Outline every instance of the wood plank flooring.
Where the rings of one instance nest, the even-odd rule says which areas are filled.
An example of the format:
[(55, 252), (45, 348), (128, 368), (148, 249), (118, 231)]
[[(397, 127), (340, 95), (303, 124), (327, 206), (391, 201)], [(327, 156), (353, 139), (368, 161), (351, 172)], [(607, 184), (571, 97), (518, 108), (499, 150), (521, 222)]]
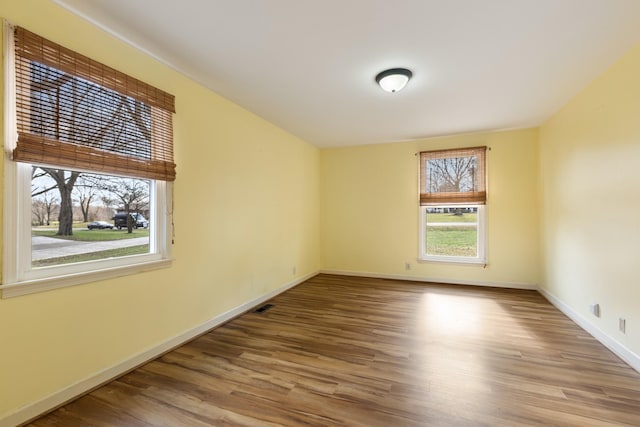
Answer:
[(274, 306), (261, 313), (249, 312), (150, 363), (31, 423), (35, 426), (448, 426), (640, 426), (640, 375), (549, 304), (538, 292), (409, 282), (389, 280), (320, 275), (269, 301)]

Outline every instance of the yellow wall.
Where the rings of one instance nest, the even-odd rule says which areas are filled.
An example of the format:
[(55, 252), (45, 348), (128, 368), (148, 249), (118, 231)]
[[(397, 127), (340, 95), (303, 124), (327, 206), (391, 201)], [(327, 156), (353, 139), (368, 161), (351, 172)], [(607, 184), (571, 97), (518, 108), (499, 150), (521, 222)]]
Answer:
[(177, 178), (175, 185), (175, 261), (172, 268), (0, 301), (0, 419), (15, 410), (118, 363), (244, 303), (319, 269), (319, 150), (202, 87), (45, 0), (3, 2), (0, 6), (0, 16), (39, 34), (152, 84), (175, 95), (177, 112), (174, 117)]
[[(540, 132), (540, 165), (541, 213), (543, 252), (543, 287), (596, 328), (619, 342), (637, 355), (640, 354), (640, 70), (640, 45), (637, 45), (542, 126)], [(601, 319), (591, 315), (588, 309), (590, 303), (600, 303), (602, 312)], [(627, 334), (618, 331), (618, 317), (627, 317)]]
[[(321, 206), (322, 265), (325, 270), (420, 278), (455, 282), (526, 286), (535, 286), (538, 282), (537, 153), (537, 129), (465, 135), (399, 143), (328, 149), (321, 151)], [(418, 243), (418, 165), (415, 153), (426, 150), (487, 145), (491, 148), (487, 155), (489, 190), (487, 209), (488, 263), (487, 268), (437, 263), (417, 263)], [(405, 262), (411, 262), (411, 270), (405, 270)]]

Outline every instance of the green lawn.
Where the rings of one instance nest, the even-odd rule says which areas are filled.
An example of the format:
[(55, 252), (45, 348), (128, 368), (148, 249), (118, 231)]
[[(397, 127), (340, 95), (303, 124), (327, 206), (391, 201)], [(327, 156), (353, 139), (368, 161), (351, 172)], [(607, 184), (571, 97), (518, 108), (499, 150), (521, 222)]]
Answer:
[(32, 262), (32, 267), (42, 267), (56, 265), (89, 261), (133, 255), (141, 254), (145, 254), (149, 252), (149, 244), (141, 245), (115, 249), (68, 256), (38, 260)]
[(149, 229), (134, 229), (131, 234), (127, 233), (127, 230), (108, 229), (100, 230), (74, 229), (72, 236), (56, 236), (57, 229), (32, 229), (32, 235), (56, 238), (67, 240), (88, 241), (106, 241), (117, 240), (141, 237), (149, 237)]
[(477, 231), (475, 227), (454, 227), (432, 226), (427, 226), (427, 254), (439, 256), (458, 256), (473, 257), (477, 256)]

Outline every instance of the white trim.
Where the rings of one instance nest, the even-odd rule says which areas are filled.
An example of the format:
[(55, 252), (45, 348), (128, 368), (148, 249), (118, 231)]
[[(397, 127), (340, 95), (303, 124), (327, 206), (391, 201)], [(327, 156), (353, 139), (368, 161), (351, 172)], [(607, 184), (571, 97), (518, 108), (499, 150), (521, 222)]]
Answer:
[(416, 261), (420, 263), (450, 264), (485, 266), (488, 265), (485, 259), (458, 257), (430, 256), (427, 258), (417, 258)]
[(578, 325), (625, 362), (640, 373), (640, 355), (635, 353), (617, 340), (599, 329), (597, 326), (590, 322), (564, 302), (540, 286), (537, 291), (544, 296), (549, 302)]
[(518, 282), (496, 282), (486, 281), (464, 280), (443, 278), (400, 275), (369, 272), (337, 270), (321, 270), (320, 274), (328, 274), (348, 276), (354, 276), (385, 279), (402, 280), (445, 284), (464, 285), (492, 287), (530, 290), (538, 290), (537, 284)]
[[(15, 108), (8, 107), (15, 104), (15, 66), (13, 50), (14, 46), (14, 37), (13, 26), (7, 21), (3, 19), (3, 49), (4, 93), (3, 103), (4, 107), (4, 126), (3, 133), (4, 137), (3, 152), (4, 179), (3, 184), (3, 246), (5, 241), (18, 242), (18, 232), (14, 225), (17, 219), (17, 209), (10, 203), (17, 199), (16, 190), (16, 163), (10, 160), (17, 140), (16, 133)], [(8, 283), (17, 270), (18, 255), (16, 250), (8, 251), (4, 245), (2, 271), (2, 283)]]
[(211, 330), (261, 304), (281, 293), (315, 276), (319, 272), (312, 272), (294, 280), (274, 290), (240, 305), (205, 322), (135, 355), (112, 366), (97, 372), (81, 380), (51, 394), (37, 401), (24, 406), (0, 419), (0, 427), (8, 427), (27, 422), (92, 390), (185, 343)]

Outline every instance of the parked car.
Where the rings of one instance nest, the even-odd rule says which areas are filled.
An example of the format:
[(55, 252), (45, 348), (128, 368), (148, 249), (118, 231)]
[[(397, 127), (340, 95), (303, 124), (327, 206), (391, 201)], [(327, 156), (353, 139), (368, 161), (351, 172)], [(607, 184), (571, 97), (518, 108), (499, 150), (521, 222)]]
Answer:
[[(148, 228), (149, 224), (148, 220), (140, 213), (130, 213), (130, 218), (131, 216), (133, 228)], [(112, 218), (114, 221), (114, 226), (120, 230), (127, 227), (127, 213), (118, 213)]]
[(98, 229), (113, 229), (114, 227), (113, 225), (105, 221), (95, 221), (88, 223), (88, 225), (87, 226), (89, 230)]

